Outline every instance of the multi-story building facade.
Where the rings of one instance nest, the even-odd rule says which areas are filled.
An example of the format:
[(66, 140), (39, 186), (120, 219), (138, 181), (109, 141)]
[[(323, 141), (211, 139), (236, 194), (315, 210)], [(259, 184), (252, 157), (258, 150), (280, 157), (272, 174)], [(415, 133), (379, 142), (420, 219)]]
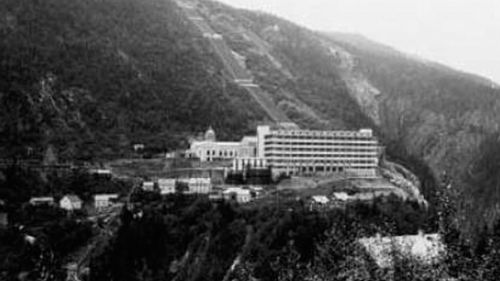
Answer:
[(246, 136), (239, 142), (217, 142), (215, 136), (215, 132), (210, 128), (205, 134), (204, 140), (192, 142), (190, 149), (185, 153), (191, 157), (199, 158), (203, 162), (227, 160), (233, 162), (232, 171), (243, 171), (247, 169), (264, 169), (270, 166), (274, 176), (282, 174), (291, 175), (315, 175), (341, 173), (349, 176), (362, 177), (374, 177), (378, 175), (379, 158), (381, 149), (378, 141), (374, 136), (371, 129), (362, 129), (358, 131), (333, 131), (301, 130), (294, 126), (286, 124), (279, 124), (275, 126), (257, 126), (257, 136)]
[(258, 126), (257, 131), (257, 157), (266, 159), (275, 175), (282, 174), (292, 175), (297, 174), (318, 174), (343, 173), (360, 177), (373, 177), (377, 175), (380, 151), (380, 146), (371, 129), (364, 129), (357, 131), (320, 131), (292, 129), (267, 126)]

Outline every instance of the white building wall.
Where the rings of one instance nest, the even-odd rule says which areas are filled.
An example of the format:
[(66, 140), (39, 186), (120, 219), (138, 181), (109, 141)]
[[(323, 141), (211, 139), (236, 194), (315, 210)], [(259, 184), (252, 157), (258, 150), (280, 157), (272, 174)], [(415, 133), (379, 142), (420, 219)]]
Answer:
[(66, 198), (63, 198), (60, 202), (60, 208), (67, 210), (73, 210), (72, 205), (69, 199), (65, 197)]
[(233, 196), (234, 196), (237, 202), (242, 203), (246, 203), (251, 201), (252, 199), (250, 190), (234, 187), (236, 188), (230, 188), (226, 189), (223, 193), (224, 198), (227, 200), (231, 200)]
[(105, 208), (110, 206), (111, 205), (111, 201), (112, 199), (115, 200), (119, 197), (118, 196), (117, 194), (97, 194), (99, 195), (94, 195), (94, 207), (97, 209)]
[(354, 176), (369, 177), (374, 177), (377, 173), (379, 153), (379, 148), (378, 141), (374, 138), (370, 129), (365, 129), (358, 131), (324, 131), (290, 130), (281, 129), (275, 130), (268, 130), (269, 127), (259, 127), (258, 132), (258, 142), (259, 154), (266, 158), (273, 169), (273, 174), (278, 174), (283, 173), (290, 174), (305, 173), (303, 174), (332, 173), (343, 172)]
[(269, 166), (268, 165), (267, 159), (263, 158), (253, 157), (250, 157), (246, 158), (239, 158), (233, 159), (233, 163), (232, 168), (233, 171), (242, 171), (246, 169), (248, 167), (254, 169), (265, 169)]
[(264, 125), (266, 126), (258, 126), (257, 129), (257, 157), (262, 158), (266, 157), (265, 156), (264, 153), (265, 149), (264, 144), (264, 137), (270, 133), (270, 126)]
[(154, 182), (143, 182), (142, 189), (145, 191), (153, 191), (154, 189)]
[(211, 180), (210, 178), (190, 178), (187, 183), (189, 188), (188, 193), (197, 194), (206, 194), (210, 193), (212, 189)]
[(158, 186), (160, 190), (160, 194), (162, 194), (162, 195), (175, 193), (176, 191), (175, 186), (176, 188), (176, 180), (174, 179), (159, 179), (158, 182)]
[(193, 141), (190, 146), (190, 149), (185, 152), (188, 157), (194, 157), (199, 158), (201, 162), (222, 161), (231, 160), (237, 157), (255, 157), (256, 152), (257, 140), (256, 136), (245, 136), (238, 142), (226, 142), (216, 141), (215, 131), (211, 127), (205, 132), (204, 140), (198, 141)]
[(195, 155), (203, 162), (207, 162), (221, 160), (230, 160), (238, 156), (240, 148), (240, 143), (234, 142), (219, 142), (204, 141), (200, 142), (194, 142), (191, 146), (190, 151)]
[(69, 211), (74, 210), (80, 210), (82, 207), (82, 203), (81, 201), (77, 201), (73, 202), (66, 196), (62, 198), (59, 203), (60, 207), (61, 208)]

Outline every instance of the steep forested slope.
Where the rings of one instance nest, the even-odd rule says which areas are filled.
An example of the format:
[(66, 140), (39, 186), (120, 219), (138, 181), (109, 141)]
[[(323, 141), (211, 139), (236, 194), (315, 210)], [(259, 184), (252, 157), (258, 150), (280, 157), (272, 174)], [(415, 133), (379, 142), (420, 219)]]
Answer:
[(349, 87), (343, 79), (337, 59), (328, 52), (328, 46), (314, 33), (309, 30), (292, 23), (267, 14), (243, 10), (234, 9), (214, 1), (198, 2), (198, 8), (205, 16), (216, 31), (222, 34), (234, 52), (245, 60), (246, 66), (253, 74), (257, 83), (271, 94), (276, 104), (287, 113), (291, 119), (304, 127), (315, 128), (354, 129), (373, 125), (372, 121), (364, 114), (354, 98), (349, 93)]
[(252, 124), (264, 117), (256, 104), (233, 85), (225, 82), (221, 64), (213, 55), (208, 45), (178, 13), (178, 8), (170, 1), (151, 0), (143, 1), (126, 0), (86, 1), (14, 1), (6, 0), (0, 6), (0, 106), (0, 130), (3, 154), (20, 154), (27, 150), (35, 154), (41, 154), (49, 144), (53, 145), (63, 159), (86, 158), (107, 154), (114, 155), (129, 148), (131, 143), (140, 142), (159, 150), (176, 147), (191, 132), (205, 129), (210, 124), (216, 127), (221, 137), (237, 136), (247, 132)]
[[(375, 43), (358, 35), (344, 34), (326, 34), (314, 32), (268, 14), (235, 9), (213, 1), (197, 2), (196, 7), (216, 30), (224, 37), (237, 56), (242, 57), (247, 67), (256, 78), (257, 83), (271, 93), (275, 102), (294, 121), (306, 127), (357, 128), (364, 126), (374, 126), (385, 145), (388, 155), (418, 171), (420, 176), (430, 177), (425, 165), (429, 166), (435, 176), (440, 177), (445, 174), (463, 201), (460, 209), (467, 214), (468, 221), (481, 224), (487, 214), (486, 221), (492, 222), (495, 215), (495, 202), (500, 200), (497, 191), (500, 187), (493, 178), (487, 178), (497, 166), (491, 158), (500, 145), (498, 137), (500, 122), (500, 90), (496, 84), (478, 76), (457, 71), (442, 65), (406, 55), (389, 47)], [(425, 187), (437, 184), (431, 181)]]
[(364, 75), (381, 93), (373, 101), (378, 107), (380, 127), (388, 139), (402, 144), (394, 154), (409, 153), (420, 157), (439, 175), (445, 174), (452, 178), (451, 187), (461, 193), (463, 201), (460, 208), (469, 222), (474, 223), (493, 220), (496, 215), (496, 204), (500, 199), (499, 195), (500, 186), (494, 171), (498, 171), (498, 164), (494, 159), (500, 147), (499, 131), (500, 127), (500, 90), (493, 82), (477, 76), (457, 71), (438, 64), (408, 56), (385, 46), (374, 43), (360, 36), (340, 34), (330, 34), (333, 43), (339, 45), (355, 57), (355, 70)]
[[(364, 235), (372, 235), (378, 231), (401, 233), (415, 233), (419, 227), (426, 227), (429, 215), (416, 204), (405, 204), (394, 197), (388, 200), (380, 200), (369, 206), (361, 203), (350, 206), (344, 211), (339, 209), (322, 212), (311, 211), (306, 202), (296, 200), (294, 195), (281, 198), (281, 204), (264, 204), (258, 203), (242, 206), (232, 202), (210, 202), (205, 198), (174, 195), (161, 199), (159, 195), (136, 192), (131, 199), (141, 202), (141, 215), (137, 216), (124, 209), (121, 216), (123, 224), (114, 239), (100, 253), (96, 251), (92, 257), (90, 271), (90, 280), (214, 280), (314, 280), (306, 277), (319, 273), (313, 266), (318, 265), (321, 252), (331, 248), (331, 252), (324, 253), (330, 277), (346, 275), (350, 269), (364, 270), (369, 267), (371, 278), (358, 280), (383, 280), (374, 277), (382, 275), (356, 247), (355, 238)], [(355, 257), (362, 261), (363, 266), (349, 265)]]

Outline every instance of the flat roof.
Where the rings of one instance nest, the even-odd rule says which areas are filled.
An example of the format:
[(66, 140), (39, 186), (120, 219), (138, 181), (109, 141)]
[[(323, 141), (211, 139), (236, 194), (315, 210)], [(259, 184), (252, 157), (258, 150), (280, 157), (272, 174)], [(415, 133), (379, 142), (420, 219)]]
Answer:
[(277, 129), (275, 130), (270, 130), (269, 135), (282, 135), (299, 136), (303, 135), (310, 136), (332, 136), (330, 135), (339, 136), (353, 136), (372, 137), (372, 129), (362, 129), (358, 131), (349, 131), (345, 130), (339, 131), (312, 130), (291, 130)]

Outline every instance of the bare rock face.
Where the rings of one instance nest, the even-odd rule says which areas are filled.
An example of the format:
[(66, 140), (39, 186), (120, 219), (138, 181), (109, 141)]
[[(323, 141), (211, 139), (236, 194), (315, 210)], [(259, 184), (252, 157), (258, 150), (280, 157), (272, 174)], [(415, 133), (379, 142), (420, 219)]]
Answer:
[[(477, 163), (489, 163), (483, 159), (500, 145), (497, 137), (500, 131), (499, 90), (491, 86), (491, 82), (473, 75), (466, 74), (432, 63), (409, 57), (391, 49), (366, 40), (337, 37), (333, 35), (334, 42), (340, 45), (351, 56), (345, 55), (341, 56), (356, 64), (342, 63), (352, 68), (359, 78), (351, 79), (353, 86), (349, 87), (364, 112), (373, 119), (388, 139), (402, 143), (406, 151), (425, 161), (437, 176), (445, 172), (453, 178), (451, 186), (460, 192), (469, 209), (465, 212), (476, 218), (466, 217), (467, 224), (480, 223), (487, 217), (492, 221), (498, 216), (497, 208), (491, 204), (483, 204), (488, 201), (474, 195), (480, 190), (482, 195), (496, 198), (499, 186), (491, 180), (475, 181), (475, 174), (485, 175), (492, 164), (482, 164), (477, 170)], [(366, 80), (375, 90), (376, 95), (362, 95)], [(378, 120), (376, 114), (369, 114), (374, 108), (378, 109)], [(346, 77), (356, 77), (352, 73)]]
[(360, 106), (364, 113), (372, 119), (376, 125), (380, 125), (380, 118), (379, 97), (381, 93), (376, 87), (374, 87), (366, 77), (356, 69), (356, 62), (354, 56), (340, 47), (331, 43), (328, 46), (329, 52), (335, 59), (341, 72), (342, 77), (348, 88), (350, 93), (355, 99)]

